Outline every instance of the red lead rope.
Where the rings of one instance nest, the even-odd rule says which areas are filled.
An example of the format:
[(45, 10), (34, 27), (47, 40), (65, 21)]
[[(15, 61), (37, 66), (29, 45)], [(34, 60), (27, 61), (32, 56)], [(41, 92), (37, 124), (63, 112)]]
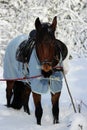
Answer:
[[(0, 79), (0, 81), (14, 81), (21, 80), (32, 79), (41, 77), (43, 75), (37, 75), (35, 76), (27, 77), (19, 78), (15, 78), (7, 79), (9, 78)], [(64, 68), (60, 66), (58, 67), (54, 67), (54, 68), (59, 70)]]

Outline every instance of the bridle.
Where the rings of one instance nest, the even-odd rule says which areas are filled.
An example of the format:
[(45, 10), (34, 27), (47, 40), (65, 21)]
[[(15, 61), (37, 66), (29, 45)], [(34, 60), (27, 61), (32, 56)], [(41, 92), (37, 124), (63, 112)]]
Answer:
[[(46, 59), (40, 63), (42, 65), (47, 64), (51, 66), (53, 66), (53, 64), (54, 60), (51, 61), (51, 62), (47, 59)], [(61, 50), (60, 53), (59, 51), (60, 55), (59, 57), (60, 57), (58, 61), (58, 64), (61, 65), (63, 60)], [(56, 58), (56, 60), (57, 60), (57, 59)], [(54, 67), (55, 69), (55, 66)]]
[(52, 66), (53, 62), (48, 61), (48, 59), (45, 59), (42, 63), (41, 61), (41, 65), (47, 64), (51, 66)]

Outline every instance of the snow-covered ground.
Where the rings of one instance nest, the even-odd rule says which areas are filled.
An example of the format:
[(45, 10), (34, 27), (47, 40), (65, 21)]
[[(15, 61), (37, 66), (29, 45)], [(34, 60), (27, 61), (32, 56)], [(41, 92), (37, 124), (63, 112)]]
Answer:
[(64, 43), (68, 45), (70, 53), (73, 57), (74, 58), (70, 62), (69, 72), (66, 77), (73, 97), (74, 99), (75, 106), (78, 111), (80, 105), (81, 112), (80, 114), (78, 113), (74, 113), (69, 95), (67, 91), (65, 82), (64, 81), (63, 88), (60, 100), (60, 123), (55, 125), (54, 126), (52, 122), (51, 103), (50, 99), (51, 101), (50, 95), (49, 93), (42, 95), (42, 103), (44, 112), (43, 113), (42, 122), (42, 126), (40, 126), (36, 125), (36, 120), (34, 114), (34, 106), (32, 98), (32, 94), (31, 96), (29, 104), (30, 105), (31, 115), (26, 114), (22, 109), (19, 111), (15, 110), (11, 108), (8, 108), (5, 106), (6, 102), (6, 91), (5, 93), (6, 86), (5, 82), (0, 82), (0, 130), (55, 130), (87, 130), (87, 88), (86, 84), (87, 76), (87, 59), (82, 59), (76, 57), (85, 57), (87, 58), (87, 0), (48, 0), (50, 1), (42, 0), (0, 0), (0, 78), (4, 77), (3, 76), (3, 58), (5, 51), (5, 49), (7, 45), (10, 40), (18, 35), (27, 33), (34, 28), (34, 24), (36, 17), (40, 17), (41, 21), (47, 21), (51, 22), (54, 16), (56, 15), (58, 20), (58, 23), (56, 33), (57, 38), (64, 42)]
[[(74, 113), (71, 103), (71, 101), (67, 91), (65, 82), (64, 81), (62, 93), (60, 100), (60, 123), (58, 124), (53, 125), (52, 121), (51, 104), (51, 100), (49, 91), (47, 94), (42, 95), (43, 116), (42, 119), (42, 125), (40, 126), (36, 124), (36, 121), (34, 113), (34, 106), (33, 102), (32, 95), (31, 95), (29, 104), (30, 106), (31, 115), (29, 115), (22, 110), (24, 109), (19, 110), (15, 110), (11, 108), (7, 108), (5, 105), (6, 103), (6, 99), (5, 94), (6, 96), (5, 88), (6, 90), (6, 86), (5, 82), (0, 82), (0, 130), (40, 130), (80, 130), (87, 130), (87, 88), (86, 84), (87, 76), (87, 60), (83, 59), (74, 59), (76, 60), (71, 60), (70, 63), (69, 72), (66, 77), (70, 88), (70, 90), (74, 99), (75, 106), (78, 112), (78, 107), (80, 104), (81, 112), (82, 113)], [(0, 67), (0, 78), (4, 77), (3, 76), (3, 69), (4, 68)]]

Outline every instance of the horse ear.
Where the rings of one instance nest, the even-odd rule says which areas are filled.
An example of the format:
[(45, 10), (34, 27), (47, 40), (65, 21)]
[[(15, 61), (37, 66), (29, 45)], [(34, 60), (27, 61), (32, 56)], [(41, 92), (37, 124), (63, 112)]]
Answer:
[(38, 32), (40, 30), (42, 26), (40, 21), (38, 17), (35, 21), (35, 27)]
[(51, 25), (53, 29), (54, 32), (56, 30), (57, 22), (57, 16), (55, 16), (52, 22), (52, 25)]

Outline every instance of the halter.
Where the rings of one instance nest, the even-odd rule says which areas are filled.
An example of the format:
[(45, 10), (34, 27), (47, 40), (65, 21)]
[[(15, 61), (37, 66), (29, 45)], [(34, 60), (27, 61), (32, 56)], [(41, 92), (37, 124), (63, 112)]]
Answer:
[[(64, 64), (62, 63), (63, 61), (62, 55), (60, 50), (60, 58), (59, 63), (54, 67), (55, 69), (57, 65), (60, 66), (62, 66)], [(47, 60), (49, 59), (45, 59), (45, 61), (41, 62), (41, 65), (46, 64), (50, 65), (51, 67), (53, 62), (54, 61), (51, 62)]]
[(48, 65), (52, 65), (52, 62), (48, 61), (48, 59), (45, 59), (45, 61), (41, 62), (41, 65), (48, 64)]

